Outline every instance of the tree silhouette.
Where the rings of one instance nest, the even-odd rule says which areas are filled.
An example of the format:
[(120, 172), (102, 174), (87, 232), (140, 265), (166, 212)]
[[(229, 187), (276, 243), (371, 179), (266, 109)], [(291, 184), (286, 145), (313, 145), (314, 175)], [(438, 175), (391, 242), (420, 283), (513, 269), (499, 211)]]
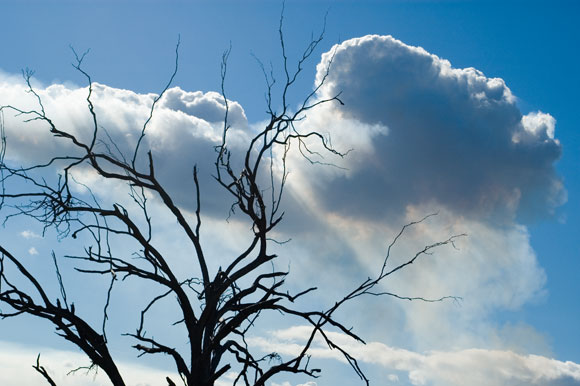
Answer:
[[(391, 248), (407, 229), (427, 218), (405, 225), (388, 248), (382, 266), (377, 267), (376, 275), (362, 280), (329, 307), (321, 310), (301, 309), (295, 301), (315, 291), (314, 286), (292, 294), (284, 289), (288, 272), (275, 268), (272, 233), (285, 217), (281, 207), (287, 175), (286, 158), (291, 146), (297, 146), (307, 160), (315, 154), (310, 145), (314, 141), (327, 153), (340, 157), (347, 155), (332, 147), (328, 138), (319, 131), (306, 131), (299, 123), (308, 111), (322, 104), (341, 103), (340, 94), (322, 101), (315, 96), (326, 80), (326, 75), (295, 109), (291, 109), (288, 96), (306, 63), (323, 39), (323, 33), (309, 42), (295, 68), (291, 70), (284, 43), (281, 17), (279, 30), (282, 53), (284, 78), (279, 96), (275, 99), (275, 78), (262, 67), (267, 85), (267, 123), (249, 142), (241, 155), (228, 147), (230, 124), (225, 86), (229, 49), (224, 53), (221, 65), (221, 88), (225, 110), (221, 142), (215, 146), (214, 180), (232, 197), (233, 208), (251, 223), (251, 240), (245, 248), (230, 258), (227, 265), (214, 271), (209, 268), (200, 233), (202, 223), (198, 169), (193, 167), (195, 209), (191, 212), (177, 205), (174, 198), (158, 179), (153, 151), (144, 148), (144, 139), (157, 105), (171, 85), (178, 69), (178, 43), (176, 49), (175, 68), (165, 88), (154, 100), (130, 155), (113, 151), (115, 144), (101, 129), (93, 101), (93, 82), (83, 67), (84, 55), (75, 55), (74, 67), (87, 79), (87, 110), (92, 122), (91, 132), (78, 135), (57, 126), (46, 113), (41, 97), (31, 85), (32, 72), (24, 71), (24, 78), (30, 95), (36, 99), (37, 108), (29, 111), (9, 104), (0, 108), (1, 113), (14, 113), (29, 121), (41, 122), (54, 136), (54, 140), (68, 142), (70, 151), (37, 165), (15, 166), (4, 160), (7, 139), (2, 131), (1, 176), (2, 180), (1, 207), (9, 212), (6, 217), (27, 216), (41, 223), (45, 229), (54, 229), (63, 242), (83, 235), (92, 239), (81, 254), (61, 257), (52, 254), (60, 291), (56, 296), (27, 268), (24, 258), (13, 255), (5, 246), (0, 245), (0, 306), (0, 316), (5, 319), (27, 314), (52, 322), (58, 334), (84, 352), (94, 366), (104, 371), (114, 386), (126, 384), (111, 352), (106, 326), (113, 285), (128, 278), (150, 283), (161, 290), (138, 313), (139, 323), (133, 332), (126, 334), (134, 339), (134, 348), (142, 355), (165, 354), (172, 359), (183, 384), (191, 386), (211, 386), (229, 370), (237, 372), (233, 384), (262, 385), (279, 373), (300, 373), (317, 378), (321, 370), (311, 366), (309, 351), (316, 337), (322, 339), (331, 349), (339, 351), (361, 379), (370, 383), (356, 360), (326, 332), (335, 329), (360, 342), (364, 342), (358, 334), (335, 318), (335, 312), (345, 304), (365, 295), (390, 296), (408, 300), (439, 301), (443, 299), (411, 298), (380, 290), (379, 283), (437, 247), (453, 243), (459, 235), (423, 247), (401, 264), (389, 266)], [(265, 355), (247, 344), (246, 338), (258, 319), (266, 313), (293, 318), (312, 327), (309, 336), (298, 353), (287, 358), (272, 352)], [(109, 280), (101, 322), (96, 323), (77, 312), (66, 291), (59, 268), (60, 259), (73, 260), (78, 275), (99, 275)], [(175, 220), (175, 233), (184, 234), (196, 252), (188, 274), (177, 272), (171, 256), (163, 253), (152, 237), (153, 219), (149, 213), (148, 199), (154, 195)], [(185, 329), (188, 350), (180, 350), (147, 332), (145, 328), (148, 313), (157, 302), (173, 298), (179, 310), (177, 327)], [(105, 205), (86, 187), (87, 193), (79, 193), (73, 171), (87, 167), (103, 179), (126, 183), (133, 203), (131, 207), (119, 203)], [(114, 237), (126, 240), (128, 245), (137, 245), (135, 260), (113, 250), (109, 240)], [(55, 383), (40, 362), (40, 355), (34, 367), (51, 385)], [(58, 180), (44, 179), (43, 172), (56, 167), (60, 170)], [(272, 159), (276, 157), (282, 168), (280, 173), (275, 173)], [(168, 377), (165, 382), (174, 386), (176, 380)], [(331, 70), (331, 59), (325, 73)]]

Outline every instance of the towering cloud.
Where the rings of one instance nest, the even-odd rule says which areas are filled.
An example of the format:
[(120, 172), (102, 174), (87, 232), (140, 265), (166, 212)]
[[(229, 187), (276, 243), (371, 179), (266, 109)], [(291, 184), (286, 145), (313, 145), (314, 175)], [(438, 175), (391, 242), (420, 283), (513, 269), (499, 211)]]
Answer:
[[(501, 78), (489, 78), (475, 68), (455, 69), (448, 61), (426, 52), (423, 48), (409, 46), (389, 36), (367, 36), (340, 43), (324, 55), (318, 69), (317, 81), (321, 81), (331, 60), (331, 71), (320, 93), (321, 99), (339, 94), (345, 106), (333, 106), (313, 119), (318, 126), (327, 128), (340, 127), (347, 139), (357, 136), (365, 137), (367, 146), (354, 149), (356, 162), (347, 164), (351, 172), (325, 182), (320, 188), (320, 196), (332, 198), (323, 202), (326, 208), (350, 214), (359, 213), (376, 218), (394, 214), (408, 206), (433, 200), (461, 214), (505, 221), (516, 215), (526, 219), (547, 215), (566, 198), (561, 179), (554, 171), (554, 162), (560, 157), (561, 145), (554, 137), (555, 119), (547, 113), (535, 112), (525, 115), (518, 108), (515, 97)], [(365, 198), (355, 202), (346, 197), (351, 194)], [(344, 142), (346, 149), (353, 146)], [(345, 118), (350, 124), (345, 127)]]
[[(345, 105), (327, 104), (309, 114), (304, 124), (330, 135), (338, 150), (354, 149), (343, 159), (326, 159), (340, 167), (314, 167), (296, 157), (289, 184), (293, 195), (318, 222), (310, 231), (327, 235), (310, 241), (314, 245), (323, 239), (328, 247), (312, 248), (317, 253), (307, 254), (305, 265), (320, 264), (358, 265), (363, 279), (381, 264), (388, 243), (402, 225), (434, 211), (440, 215), (399, 241), (392, 264), (414, 254), (422, 246), (458, 233), (467, 233), (468, 237), (458, 242), (459, 252), (449, 248), (427, 258), (387, 282), (384, 287), (402, 295), (436, 297), (455, 294), (464, 298), (460, 305), (444, 304), (433, 307), (419, 303), (382, 306), (376, 299), (372, 304), (380, 315), (403, 314), (404, 318), (388, 316), (385, 323), (394, 341), (419, 350), (480, 347), (489, 349), (519, 347), (539, 353), (550, 352), (542, 339), (530, 339), (528, 326), (516, 326), (511, 342), (499, 337), (503, 327), (491, 319), (500, 310), (513, 310), (544, 296), (545, 276), (530, 245), (526, 222), (547, 216), (567, 199), (563, 183), (554, 166), (561, 153), (561, 145), (555, 137), (555, 118), (544, 112), (521, 113), (515, 97), (502, 79), (489, 78), (474, 68), (456, 69), (447, 61), (416, 47), (409, 46), (389, 36), (368, 36), (345, 41), (324, 54), (318, 67), (317, 82), (321, 82), (330, 63), (330, 71), (317, 97), (323, 99), (339, 95)], [(352, 280), (357, 270), (349, 269), (347, 274), (337, 269), (332, 274), (345, 275), (344, 281)], [(393, 307), (401, 312), (387, 312)]]

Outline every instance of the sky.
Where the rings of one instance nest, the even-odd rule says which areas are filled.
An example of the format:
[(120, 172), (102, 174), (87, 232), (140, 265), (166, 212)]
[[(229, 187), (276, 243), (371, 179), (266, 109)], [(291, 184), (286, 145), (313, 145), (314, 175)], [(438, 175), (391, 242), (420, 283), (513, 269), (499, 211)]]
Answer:
[[(390, 241), (404, 224), (438, 212), (396, 244), (393, 262), (452, 234), (466, 233), (455, 248), (443, 248), (390, 279), (384, 288), (404, 296), (459, 296), (463, 300), (427, 303), (372, 297), (349, 305), (339, 316), (365, 338), (367, 345), (356, 344), (336, 332), (336, 337), (358, 358), (373, 385), (580, 385), (580, 249), (577, 243), (580, 230), (580, 139), (576, 120), (580, 82), (577, 68), (580, 31), (576, 18), (580, 6), (574, 1), (285, 1), (283, 32), (291, 64), (325, 25), (324, 40), (307, 63), (290, 97), (293, 109), (320, 82), (331, 59), (330, 71), (316, 99), (340, 95), (344, 105), (326, 104), (309, 112), (300, 127), (313, 127), (331, 138), (334, 148), (351, 150), (346, 157), (324, 159), (333, 165), (312, 165), (294, 151), (287, 159), (290, 171), (284, 204), (287, 215), (280, 229), (280, 239), (293, 239), (279, 248), (280, 266), (290, 266), (290, 288), (320, 287), (304, 305), (308, 308), (332, 304), (336, 298), (379, 269)], [(195, 162), (200, 168), (204, 214), (204, 239), (214, 270), (243, 244), (246, 230), (235, 218), (226, 223), (229, 207), (211, 175), (215, 144), (219, 141), (224, 108), (220, 94), (220, 64), (224, 50), (231, 46), (225, 89), (231, 103), (232, 149), (242, 150), (247, 137), (266, 120), (265, 83), (257, 58), (281, 78), (281, 55), (278, 27), (282, 3), (277, 1), (80, 1), (2, 1), (1, 35), (5, 37), (0, 58), (0, 105), (35, 106), (19, 75), (25, 67), (35, 71), (33, 83), (54, 122), (80, 135), (90, 126), (84, 78), (71, 67), (73, 46), (78, 53), (91, 49), (83, 64), (95, 83), (94, 99), (99, 119), (121, 151), (128, 148), (147, 116), (152, 99), (163, 89), (173, 70), (176, 44), (179, 38), (179, 69), (172, 86), (161, 101), (145, 141), (158, 161), (158, 172), (182, 208), (192, 210), (190, 169)], [(49, 325), (24, 317), (0, 321), (0, 385), (37, 385), (42, 380), (30, 367), (40, 351), (45, 365), (63, 385), (107, 384), (102, 375), (65, 374), (83, 362), (79, 351), (56, 336)], [(82, 241), (59, 240), (28, 220), (17, 217), (0, 230), (0, 242), (25, 260), (57, 292), (50, 251), (62, 254), (82, 248)], [(41, 126), (4, 113), (8, 161), (26, 165), (69, 150)], [(270, 386), (320, 386), (363, 383), (335, 354), (318, 341), (312, 351), (313, 360), (324, 370), (320, 379), (286, 376), (275, 379)], [(250, 341), (254, 349), (289, 355), (306, 335), (303, 325), (267, 317)], [(161, 384), (171, 366), (166, 360), (138, 360), (128, 338), (119, 337), (113, 348), (132, 385)], [(92, 318), (101, 311), (102, 281), (81, 279), (65, 269), (64, 279), (81, 312)], [(137, 283), (119, 289), (110, 322), (110, 334), (126, 332), (134, 319), (127, 307), (156, 292)], [(178, 248), (171, 221), (152, 201), (161, 248), (174, 255), (177, 269), (188, 269), (186, 253)], [(127, 200), (124, 189), (87, 172), (75, 176), (105, 202)], [(164, 305), (150, 322), (164, 324), (172, 307)], [(179, 341), (180, 335), (170, 330), (167, 338)], [(231, 384), (231, 373), (219, 385)]]

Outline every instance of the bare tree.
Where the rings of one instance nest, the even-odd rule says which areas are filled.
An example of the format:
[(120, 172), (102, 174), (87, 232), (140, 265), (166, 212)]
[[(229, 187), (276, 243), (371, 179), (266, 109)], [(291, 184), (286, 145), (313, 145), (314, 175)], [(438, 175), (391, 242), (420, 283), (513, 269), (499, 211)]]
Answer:
[[(316, 97), (331, 68), (331, 60), (321, 81), (295, 109), (291, 108), (288, 95), (306, 64), (323, 39), (323, 33), (309, 42), (293, 70), (288, 62), (280, 18), (280, 31), (284, 78), (278, 99), (275, 99), (274, 76), (265, 70), (268, 124), (248, 142), (244, 153), (236, 154), (228, 146), (229, 122), (225, 83), (229, 50), (224, 53), (221, 68), (221, 88), (226, 111), (221, 142), (215, 148), (215, 181), (232, 196), (233, 207), (251, 223), (252, 238), (248, 245), (230, 259), (228, 265), (212, 272), (208, 265), (200, 234), (202, 224), (200, 190), (197, 167), (193, 167), (195, 209), (191, 218), (159, 181), (152, 151), (144, 149), (144, 138), (158, 102), (171, 85), (178, 68), (178, 42), (174, 70), (168, 83), (153, 103), (131, 154), (120, 154), (111, 150), (115, 144), (105, 138), (92, 100), (93, 82), (83, 68), (84, 55), (75, 55), (74, 66), (88, 81), (86, 102), (92, 122), (92, 132), (76, 135), (57, 126), (46, 113), (42, 100), (31, 84), (32, 72), (23, 72), (30, 96), (36, 98), (38, 109), (25, 110), (9, 105), (1, 107), (0, 111), (16, 113), (28, 121), (39, 121), (52, 133), (56, 141), (66, 141), (72, 152), (54, 157), (41, 165), (15, 166), (4, 160), (6, 137), (2, 132), (2, 181), (1, 204), (4, 209), (15, 209), (5, 216), (28, 216), (42, 224), (45, 229), (54, 229), (63, 241), (84, 234), (93, 240), (80, 255), (58, 257), (52, 253), (60, 290), (56, 296), (26, 267), (24, 258), (13, 255), (5, 246), (0, 246), (0, 304), (9, 307), (0, 309), (0, 317), (7, 318), (28, 314), (49, 321), (56, 329), (56, 333), (80, 348), (95, 366), (105, 372), (114, 386), (126, 385), (111, 352), (106, 327), (113, 286), (120, 279), (132, 278), (154, 284), (160, 291), (139, 312), (139, 324), (134, 331), (127, 334), (135, 340), (134, 348), (142, 355), (165, 354), (172, 359), (183, 384), (191, 386), (211, 386), (230, 369), (238, 374), (232, 384), (262, 385), (279, 373), (300, 373), (317, 378), (321, 370), (311, 366), (309, 351), (316, 337), (320, 338), (332, 349), (339, 351), (365, 383), (369, 383), (357, 361), (326, 332), (337, 330), (360, 342), (364, 342), (362, 338), (335, 318), (336, 311), (346, 303), (365, 295), (390, 296), (410, 300), (439, 301), (444, 299), (413, 298), (382, 291), (379, 284), (392, 274), (407, 267), (422, 256), (443, 245), (452, 245), (459, 234), (423, 247), (402, 263), (391, 266), (389, 259), (391, 248), (406, 230), (424, 219), (404, 226), (388, 248), (382, 266), (377, 267), (376, 275), (362, 280), (348, 293), (324, 310), (305, 310), (297, 307), (294, 300), (308, 295), (317, 288), (308, 288), (293, 294), (284, 289), (288, 272), (274, 268), (271, 235), (284, 218), (281, 206), (287, 175), (286, 158), (291, 145), (296, 146), (310, 161), (315, 153), (309, 146), (314, 141), (329, 154), (340, 157), (346, 155), (332, 147), (327, 137), (318, 131), (304, 131), (303, 125), (298, 125), (308, 111), (322, 104), (341, 103), (340, 95), (321, 100)], [(312, 331), (298, 354), (286, 358), (274, 353), (264, 355), (247, 344), (246, 339), (258, 318), (268, 312), (308, 324)], [(59, 261), (64, 258), (74, 261), (79, 275), (101, 275), (111, 281), (105, 293), (106, 302), (100, 323), (93, 323), (76, 311), (67, 294), (59, 269)], [(174, 232), (185, 234), (196, 254), (187, 278), (176, 271), (171, 256), (164, 255), (152, 239), (152, 220), (146, 199), (155, 195), (176, 221)], [(179, 350), (147, 333), (144, 327), (148, 313), (158, 301), (175, 298), (180, 313), (178, 325), (185, 330), (188, 341), (188, 350)], [(134, 205), (130, 208), (119, 203), (104, 206), (94, 195), (77, 193), (72, 172), (80, 168), (90, 168), (102, 178), (127, 184)], [(111, 249), (109, 237), (123, 238), (137, 245), (137, 261)], [(61, 170), (57, 181), (44, 180), (43, 170), (55, 167)], [(56, 384), (37, 358), (35, 369), (51, 384)], [(280, 176), (275, 173), (273, 163), (275, 151), (283, 168)], [(8, 186), (32, 187), (14, 192)], [(166, 382), (174, 386), (176, 381), (167, 377)], [(240, 155), (241, 163), (231, 160)], [(16, 179), (26, 184), (13, 185)]]

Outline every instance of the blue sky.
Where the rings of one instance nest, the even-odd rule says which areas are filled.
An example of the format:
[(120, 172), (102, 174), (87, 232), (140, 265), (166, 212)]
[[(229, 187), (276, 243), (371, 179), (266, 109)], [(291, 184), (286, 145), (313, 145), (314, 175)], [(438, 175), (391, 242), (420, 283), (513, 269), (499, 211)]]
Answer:
[[(468, 231), (470, 238), (460, 251), (449, 251), (451, 268), (436, 264), (419, 267), (393, 284), (394, 289), (412, 290), (407, 281), (426, 291), (449, 291), (464, 298), (461, 306), (367, 302), (360, 307), (374, 307), (377, 319), (346, 316), (349, 321), (369, 332), (370, 350), (353, 347), (363, 357), (378, 357), (389, 350), (400, 350), (382, 362), (366, 361), (373, 384), (449, 384), (459, 376), (460, 384), (480, 384), (457, 369), (457, 377), (449, 378), (433, 363), (446, 363), (442, 351), (452, 360), (468, 359), (484, 367), (538, 355), (537, 369), (544, 369), (542, 360), (570, 361), (576, 375), (559, 380), (567, 385), (580, 384), (580, 300), (580, 249), (577, 244), (580, 227), (580, 136), (576, 127), (580, 82), (577, 67), (580, 32), (577, 21), (578, 3), (571, 1), (400, 1), (286, 1), (284, 31), (291, 58), (296, 56), (312, 35), (319, 33), (328, 10), (324, 43), (305, 67), (294, 97), (311, 91), (320, 57), (337, 43), (341, 53), (328, 92), (342, 90), (347, 107), (340, 113), (323, 110), (308, 117), (313, 124), (332, 126), (337, 144), (356, 148), (351, 158), (344, 161), (349, 173), (311, 168), (297, 160), (287, 205), (299, 203), (317, 225), (296, 236), (286, 255), (302, 256), (305, 250), (318, 251), (322, 265), (335, 264), (330, 273), (348, 285), (347, 267), (364, 274), (397, 226), (435, 210), (441, 214), (423, 236), (438, 238), (447, 230)], [(134, 92), (146, 104), (146, 94), (159, 92), (171, 73), (177, 36), (181, 37), (179, 71), (174, 84), (180, 88), (162, 108), (194, 114), (179, 104), (191, 92), (219, 91), (221, 53), (232, 45), (226, 85), (227, 95), (244, 110), (239, 120), (250, 128), (264, 119), (264, 81), (254, 56), (279, 70), (280, 50), (277, 32), (281, 3), (276, 1), (115, 2), (111, 1), (3, 1), (0, 33), (5, 37), (0, 62), (1, 104), (16, 103), (6, 97), (21, 98), (15, 90), (21, 68), (32, 68), (41, 89), (53, 84), (62, 85), (54, 94), (54, 114), (64, 122), (80, 118), (82, 94), (72, 92), (85, 83), (71, 66), (70, 44), (80, 51), (91, 48), (85, 68), (103, 88), (103, 119), (114, 129), (116, 115), (139, 116), (141, 110), (116, 106)], [(37, 346), (63, 350), (72, 349), (41, 332), (28, 333), (15, 321), (1, 321), (0, 365), (7, 352), (35, 352)], [(64, 248), (63, 244), (21, 235), (24, 230), (39, 231), (32, 225), (18, 220), (0, 232), (2, 242), (26, 253), (29, 249)], [(501, 141), (513, 115), (530, 117), (522, 136), (534, 132), (529, 146), (515, 152)], [(320, 280), (325, 291), (314, 303), (333, 297), (333, 279), (309, 275), (305, 257), (290, 257), (299, 281)], [(459, 93), (475, 91), (470, 87), (482, 87), (483, 98), (499, 105), (484, 112), (457, 102)], [(320, 359), (329, 369), (316, 384), (336, 385), (344, 375), (355, 379), (336, 360)], [(427, 79), (421, 69), (446, 69), (446, 59), (452, 68), (480, 70)], [(270, 340), (299, 339), (299, 330), (262, 331)], [(26, 148), (34, 141), (23, 139), (15, 158), (23, 162), (34, 156)], [(212, 243), (215, 252), (237, 244), (235, 239)], [(121, 357), (128, 363), (136, 360), (130, 351), (119, 348)], [(340, 239), (346, 223), (357, 237)], [(416, 233), (401, 250), (406, 251), (423, 235)], [(288, 378), (276, 382), (297, 385), (307, 380)], [(297, 219), (290, 216), (287, 232), (292, 235)], [(216, 236), (221, 215), (215, 212), (213, 218)], [(60, 96), (73, 105), (59, 110)], [(350, 206), (351, 197), (361, 197), (364, 203)], [(482, 384), (504, 384), (484, 371), (491, 378)], [(335, 242), (331, 248), (312, 240)], [(534, 384), (522, 375), (519, 379), (524, 384)], [(397, 332), (388, 332), (387, 325), (397, 326)], [(428, 138), (430, 146), (424, 146), (419, 138)], [(256, 346), (267, 345), (256, 336)], [(475, 85), (461, 89), (462, 81)], [(26, 126), (13, 126), (22, 134)], [(168, 151), (158, 141), (159, 152)], [(391, 357), (408, 358), (398, 362)]]

